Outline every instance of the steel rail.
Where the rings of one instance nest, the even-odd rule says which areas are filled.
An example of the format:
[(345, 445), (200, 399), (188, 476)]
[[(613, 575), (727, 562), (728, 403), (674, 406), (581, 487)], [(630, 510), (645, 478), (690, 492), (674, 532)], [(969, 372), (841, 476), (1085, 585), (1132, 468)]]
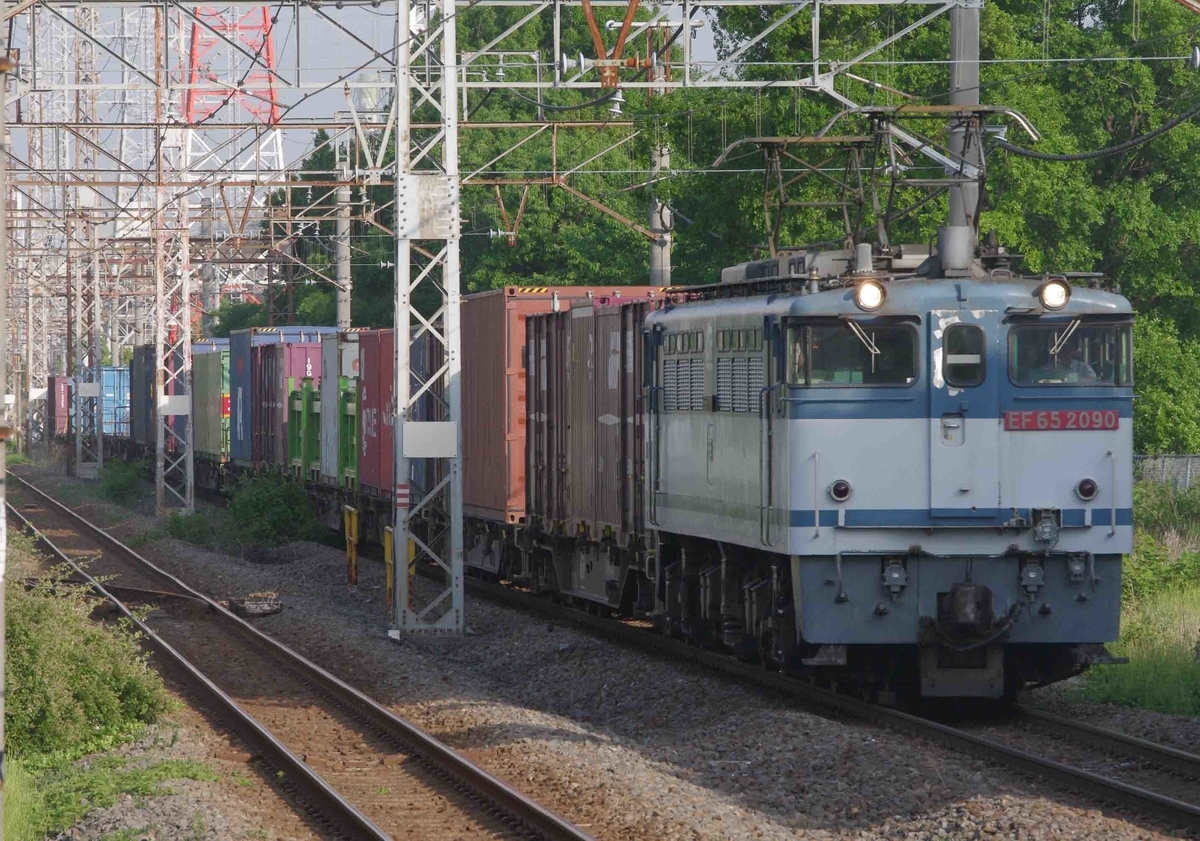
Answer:
[[(471, 578), (467, 586), (493, 600), (585, 629), (605, 638), (641, 650), (651, 650), (670, 659), (717, 671), (782, 693), (833, 714), (916, 735), (994, 763), (1002, 764), (1107, 802), (1134, 809), (1156, 819), (1190, 829), (1200, 829), (1200, 806), (1028, 752), (945, 724), (841, 694), (736, 659), (728, 655), (695, 647), (679, 640), (610, 619), (601, 618), (523, 591)], [(1075, 725), (1088, 730), (1090, 739), (1112, 741), (1107, 747), (1141, 751), (1147, 758), (1188, 775), (1200, 775), (1200, 757), (1087, 725)], [(1022, 708), (1023, 713), (1047, 722), (1054, 717)]]
[(71, 509), (21, 477), (10, 473), (11, 478), (115, 553), (133, 562), (143, 571), (158, 577), (182, 593), (203, 601), (218, 620), (280, 659), (303, 679), (310, 681), (392, 740), (401, 743), (434, 770), (545, 841), (595, 841), (590, 835), (476, 765), (454, 750), (306, 658), (251, 625), (170, 573), (165, 571)]
[(1185, 776), (1200, 778), (1200, 756), (1186, 751), (1093, 725), (1069, 719), (1032, 707), (1018, 705), (1015, 710), (1017, 715), (1053, 733), (1064, 734), (1076, 740), (1107, 751), (1135, 756)]
[(304, 799), (340, 833), (350, 833), (349, 837), (381, 841), (387, 841), (390, 837), (343, 797), (229, 696), (170, 645), (98, 581), (77, 565), (11, 503), (6, 503), (9, 515), (55, 557), (70, 565), (95, 593), (110, 603), (142, 633), (150, 644), (169, 666), (182, 675), (190, 688), (204, 696), (221, 711), (247, 743), (255, 748), (268, 764), (284, 774), (288, 784), (296, 786)]

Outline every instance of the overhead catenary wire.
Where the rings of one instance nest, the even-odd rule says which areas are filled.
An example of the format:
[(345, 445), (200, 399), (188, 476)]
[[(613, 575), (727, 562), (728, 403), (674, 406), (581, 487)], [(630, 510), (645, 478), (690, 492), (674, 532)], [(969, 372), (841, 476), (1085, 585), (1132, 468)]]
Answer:
[(1200, 114), (1200, 99), (1182, 113), (1155, 129), (1110, 147), (1079, 153), (1047, 153), (1018, 146), (1002, 139), (996, 139), (993, 145), (1019, 156), (1051, 162), (1074, 162), (1092, 160), (1118, 155), (1143, 145), (1163, 135)]

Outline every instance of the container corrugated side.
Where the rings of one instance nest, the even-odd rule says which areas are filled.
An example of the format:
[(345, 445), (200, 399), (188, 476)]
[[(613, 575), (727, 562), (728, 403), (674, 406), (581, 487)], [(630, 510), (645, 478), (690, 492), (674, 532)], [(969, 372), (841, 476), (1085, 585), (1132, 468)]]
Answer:
[(125, 438), (130, 435), (130, 371), (128, 367), (102, 366), (101, 371), (101, 405), (102, 431), (104, 435)]
[(339, 335), (329, 335), (321, 338), (320, 432), (321, 449), (320, 456), (320, 466), (321, 480), (327, 484), (340, 484), (338, 477), (338, 407), (340, 403), (339, 384), (341, 380), (340, 373), (339, 349), (341, 342)]
[(568, 512), (571, 532), (575, 532), (581, 527), (590, 529), (595, 514), (597, 457), (596, 440), (596, 385), (594, 379), (594, 367), (596, 355), (594, 313), (590, 307), (580, 307), (571, 310), (567, 328), (567, 357), (564, 361), (568, 379), (567, 390), (569, 397), (567, 417), (570, 434), (566, 456), (566, 473)]
[(229, 367), (230, 393), (230, 456), (232, 460), (248, 464), (253, 461), (252, 388), (254, 361), (252, 354), (252, 333), (246, 330), (232, 332), (230, 336)]
[(227, 424), (225, 407), (228, 399), (227, 384), (228, 350), (201, 354), (193, 357), (193, 445), (196, 453), (213, 460), (222, 461), (226, 456), (226, 432)]
[(69, 429), (69, 419), (71, 407), (71, 382), (69, 377), (54, 376), (48, 378), (46, 417), (46, 429), (50, 437), (67, 434)]
[(293, 343), (288, 342), (271, 348), (275, 355), (275, 366), (274, 371), (277, 400), (274, 406), (279, 410), (272, 418), (273, 427), (272, 446), (267, 452), (267, 460), (276, 465), (289, 466), (289, 450), (290, 394), (301, 389), (304, 379), (310, 379), (314, 387), (319, 388), (321, 367), (320, 344), (316, 342)]
[(131, 437), (134, 442), (146, 448), (155, 447), (154, 416), (154, 392), (156, 357), (155, 347), (151, 345), (142, 345), (134, 348), (130, 366), (131, 376), (130, 391)]
[(520, 361), (525, 343), (525, 318), (541, 313), (569, 310), (573, 301), (614, 298), (646, 298), (660, 292), (655, 287), (511, 287), (465, 296), (462, 305), (462, 419), (464, 510), (468, 515), (511, 523), (519, 522), (525, 514), (526, 373)]
[(367, 495), (388, 498), (394, 498), (393, 478), (394, 474), (393, 423), (395, 380), (394, 330), (373, 330), (359, 333), (358, 426), (359, 449), (358, 480), (360, 490)]

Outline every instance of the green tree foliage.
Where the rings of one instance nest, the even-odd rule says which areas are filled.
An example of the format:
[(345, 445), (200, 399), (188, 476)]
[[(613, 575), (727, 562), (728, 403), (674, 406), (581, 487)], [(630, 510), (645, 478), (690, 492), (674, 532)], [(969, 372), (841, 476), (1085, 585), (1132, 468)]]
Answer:
[[(590, 128), (559, 128), (510, 150), (530, 129), (464, 127), (460, 134), (461, 170), (479, 175), (462, 190), (464, 283), (468, 292), (513, 285), (644, 283), (648, 272), (648, 241), (614, 214), (644, 225), (655, 195), (675, 210), (674, 283), (712, 283), (722, 267), (760, 255), (769, 231), (763, 204), (762, 160), (753, 144), (735, 150), (720, 167), (714, 163), (732, 143), (755, 136), (815, 135), (842, 107), (824, 93), (790, 90), (675, 90), (662, 97), (627, 87), (623, 115), (609, 114), (609, 101), (595, 91), (543, 91), (549, 119), (594, 121)], [(1190, 188), (1200, 174), (1200, 127), (1190, 122), (1147, 144), (1117, 155), (1083, 162), (1042, 162), (992, 149), (981, 229), (995, 231), (1028, 271), (1102, 271), (1115, 280), (1138, 310), (1136, 439), (1141, 452), (1200, 450), (1200, 387), (1196, 361), (1200, 343), (1200, 197)], [(1032, 0), (993, 0), (983, 10), (981, 100), (1023, 112), (1042, 135), (1037, 150), (1061, 153), (1102, 149), (1145, 133), (1200, 100), (1200, 78), (1181, 61), (1158, 58), (1188, 54), (1200, 18), (1170, 0), (1142, 3), (1138, 37), (1133, 37), (1129, 4), (1108, 0), (1053, 7), (1047, 22), (1043, 3)], [(864, 81), (839, 76), (837, 91), (863, 105), (944, 104), (948, 101), (948, 17), (943, 16), (891, 44), (854, 69)], [(367, 187), (355, 197), (378, 209), (372, 222), (353, 223), (354, 324), (385, 326), (392, 322), (394, 248), (389, 188)], [(822, 62), (849, 60), (927, 14), (929, 7), (900, 4), (889, 7), (834, 6), (822, 10)], [(300, 257), (317, 272), (330, 274), (333, 258), (332, 192), (316, 185), (335, 170), (334, 150), (319, 131), (292, 195), (295, 203), (318, 198), (313, 221), (300, 232)], [(783, 24), (726, 70), (743, 78), (790, 79), (809, 74), (812, 55), (809, 17), (801, 13)], [(946, 214), (945, 195), (917, 205), (924, 192), (902, 187), (893, 197), (892, 211), (908, 210), (888, 224), (891, 242), (930, 242)], [(469, 125), (539, 118), (534, 90), (510, 88), (468, 93)], [(786, 212), (777, 240), (787, 247), (845, 239), (840, 209), (797, 207)], [(742, 6), (709, 17), (720, 55), (728, 55), (788, 9)], [(522, 9), (488, 6), (459, 11), (459, 49), (478, 49), (521, 17)], [(315, 275), (295, 285), (298, 321), (330, 323), (335, 292)], [(500, 46), (554, 58), (549, 14), (517, 30)], [(595, 51), (581, 12), (564, 10), (563, 52), (593, 56)], [(493, 79), (533, 80), (529, 62), (489, 57), (472, 64)], [(662, 144), (672, 149), (671, 171), (657, 180), (648, 173), (652, 147)], [(816, 178), (796, 188), (795, 198), (820, 201), (832, 198), (827, 180)], [(863, 134), (870, 128), (860, 117), (837, 121), (831, 134)], [(907, 161), (914, 174), (942, 175), (939, 170), (914, 152)], [(875, 220), (868, 205), (859, 223), (862, 237), (875, 238)], [(940, 118), (912, 124), (928, 135), (940, 133)], [(1035, 146), (1016, 126), (1009, 126), (1009, 141)], [(636, 138), (605, 152), (629, 133), (620, 120), (632, 120)], [(613, 212), (606, 215), (570, 191), (585, 193)], [(554, 178), (596, 155), (586, 170)], [(491, 233), (512, 230), (523, 204), (516, 238)], [(618, 17), (622, 9), (603, 9), (599, 17)]]

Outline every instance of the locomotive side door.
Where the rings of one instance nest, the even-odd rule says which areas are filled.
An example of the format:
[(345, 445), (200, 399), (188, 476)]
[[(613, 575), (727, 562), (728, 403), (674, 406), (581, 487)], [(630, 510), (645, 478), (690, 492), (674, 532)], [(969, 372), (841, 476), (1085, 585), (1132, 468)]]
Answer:
[(929, 341), (930, 517), (963, 520), (965, 526), (972, 521), (995, 520), (1000, 516), (999, 381), (1006, 375), (997, 311), (956, 309), (931, 311), (928, 328)]

